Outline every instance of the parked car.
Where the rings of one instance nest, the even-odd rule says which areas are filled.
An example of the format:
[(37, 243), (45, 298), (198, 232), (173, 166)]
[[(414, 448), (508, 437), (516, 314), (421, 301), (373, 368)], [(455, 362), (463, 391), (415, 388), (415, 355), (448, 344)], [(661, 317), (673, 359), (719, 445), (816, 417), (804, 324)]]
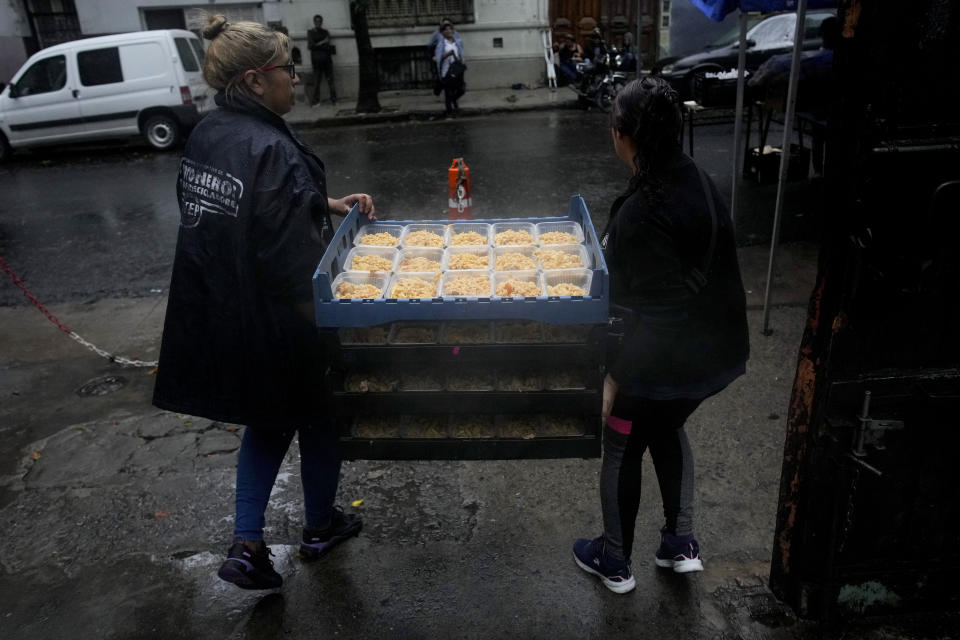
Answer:
[(186, 130), (198, 121), (202, 113), (213, 107), (211, 91), (202, 77), (203, 50), (199, 37), (187, 30), (153, 30), (81, 39), (48, 47), (30, 57), (0, 94), (0, 161), (8, 160), (14, 149), (56, 144), (141, 135), (151, 147), (161, 150), (173, 148), (181, 139)]
[[(685, 100), (692, 99), (696, 76), (703, 74), (737, 70), (739, 50), (739, 24), (733, 30), (706, 46), (704, 50), (691, 54), (663, 59), (654, 66), (653, 73), (666, 78)], [(752, 73), (770, 57), (792, 51), (796, 19), (796, 12), (775, 14), (762, 17), (748, 16), (746, 60), (745, 70)], [(827, 18), (835, 15), (834, 11), (811, 11), (806, 14), (804, 28), (803, 50), (814, 50), (821, 46), (820, 25)]]

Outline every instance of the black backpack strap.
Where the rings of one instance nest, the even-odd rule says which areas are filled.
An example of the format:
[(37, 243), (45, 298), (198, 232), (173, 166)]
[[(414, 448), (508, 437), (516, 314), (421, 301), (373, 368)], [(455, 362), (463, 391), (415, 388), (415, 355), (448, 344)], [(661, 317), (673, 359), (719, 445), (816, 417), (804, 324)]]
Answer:
[(695, 267), (690, 271), (686, 280), (686, 284), (695, 294), (700, 292), (707, 284), (713, 261), (717, 240), (719, 226), (715, 204), (706, 174), (699, 166), (698, 171), (707, 205), (711, 218), (711, 235), (708, 249), (702, 269)]

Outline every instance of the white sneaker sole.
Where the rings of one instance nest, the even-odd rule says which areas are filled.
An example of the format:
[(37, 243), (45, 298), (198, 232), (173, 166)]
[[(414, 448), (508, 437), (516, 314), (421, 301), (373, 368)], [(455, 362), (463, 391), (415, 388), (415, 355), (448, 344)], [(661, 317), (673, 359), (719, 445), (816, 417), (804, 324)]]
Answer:
[(691, 559), (680, 561), (676, 561), (668, 559), (666, 560), (655, 557), (656, 566), (663, 568), (670, 568), (677, 573), (683, 573), (694, 572), (703, 570), (703, 565), (700, 558)]
[(574, 559), (577, 565), (583, 570), (600, 578), (601, 582), (610, 590), (615, 593), (621, 594), (631, 591), (635, 588), (636, 584), (635, 578), (631, 575), (629, 579), (625, 581), (615, 581), (611, 580), (602, 574), (580, 561), (574, 553)]

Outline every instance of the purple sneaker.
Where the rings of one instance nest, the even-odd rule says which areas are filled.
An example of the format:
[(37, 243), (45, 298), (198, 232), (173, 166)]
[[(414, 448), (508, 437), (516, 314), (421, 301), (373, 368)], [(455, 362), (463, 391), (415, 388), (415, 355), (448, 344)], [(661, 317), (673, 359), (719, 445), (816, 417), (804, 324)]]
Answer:
[(253, 552), (242, 542), (233, 542), (228, 552), (228, 556), (218, 571), (218, 576), (222, 579), (244, 589), (271, 589), (281, 587), (283, 578), (274, 570), (270, 556), (272, 552), (262, 541)]
[(677, 573), (684, 573), (704, 570), (700, 556), (698, 543), (692, 535), (676, 536), (661, 529), (661, 544), (655, 555), (656, 566), (664, 568), (670, 568)]
[(344, 514), (340, 507), (335, 507), (330, 525), (323, 529), (303, 528), (302, 543), (299, 550), (299, 554), (303, 559), (312, 560), (319, 558), (329, 552), (332, 548), (350, 537), (358, 534), (362, 527), (362, 521), (359, 516), (351, 514)]
[(633, 590), (636, 584), (628, 563), (610, 558), (605, 552), (603, 535), (593, 540), (579, 539), (574, 543), (573, 551), (576, 564), (585, 571), (599, 577), (603, 585), (615, 593), (621, 594)]

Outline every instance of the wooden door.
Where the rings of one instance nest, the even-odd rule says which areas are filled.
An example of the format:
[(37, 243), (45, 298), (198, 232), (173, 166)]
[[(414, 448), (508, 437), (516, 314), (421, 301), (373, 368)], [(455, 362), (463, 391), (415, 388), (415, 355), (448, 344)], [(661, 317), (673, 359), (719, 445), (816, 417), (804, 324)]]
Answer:
[(656, 0), (550, 0), (549, 15), (554, 42), (558, 42), (565, 33), (572, 33), (580, 45), (585, 45), (589, 34), (598, 26), (605, 41), (621, 46), (623, 34), (629, 31), (635, 35), (637, 27), (637, 9), (639, 3), (642, 29), (640, 47), (647, 65), (655, 60), (658, 32), (656, 28), (660, 2)]

